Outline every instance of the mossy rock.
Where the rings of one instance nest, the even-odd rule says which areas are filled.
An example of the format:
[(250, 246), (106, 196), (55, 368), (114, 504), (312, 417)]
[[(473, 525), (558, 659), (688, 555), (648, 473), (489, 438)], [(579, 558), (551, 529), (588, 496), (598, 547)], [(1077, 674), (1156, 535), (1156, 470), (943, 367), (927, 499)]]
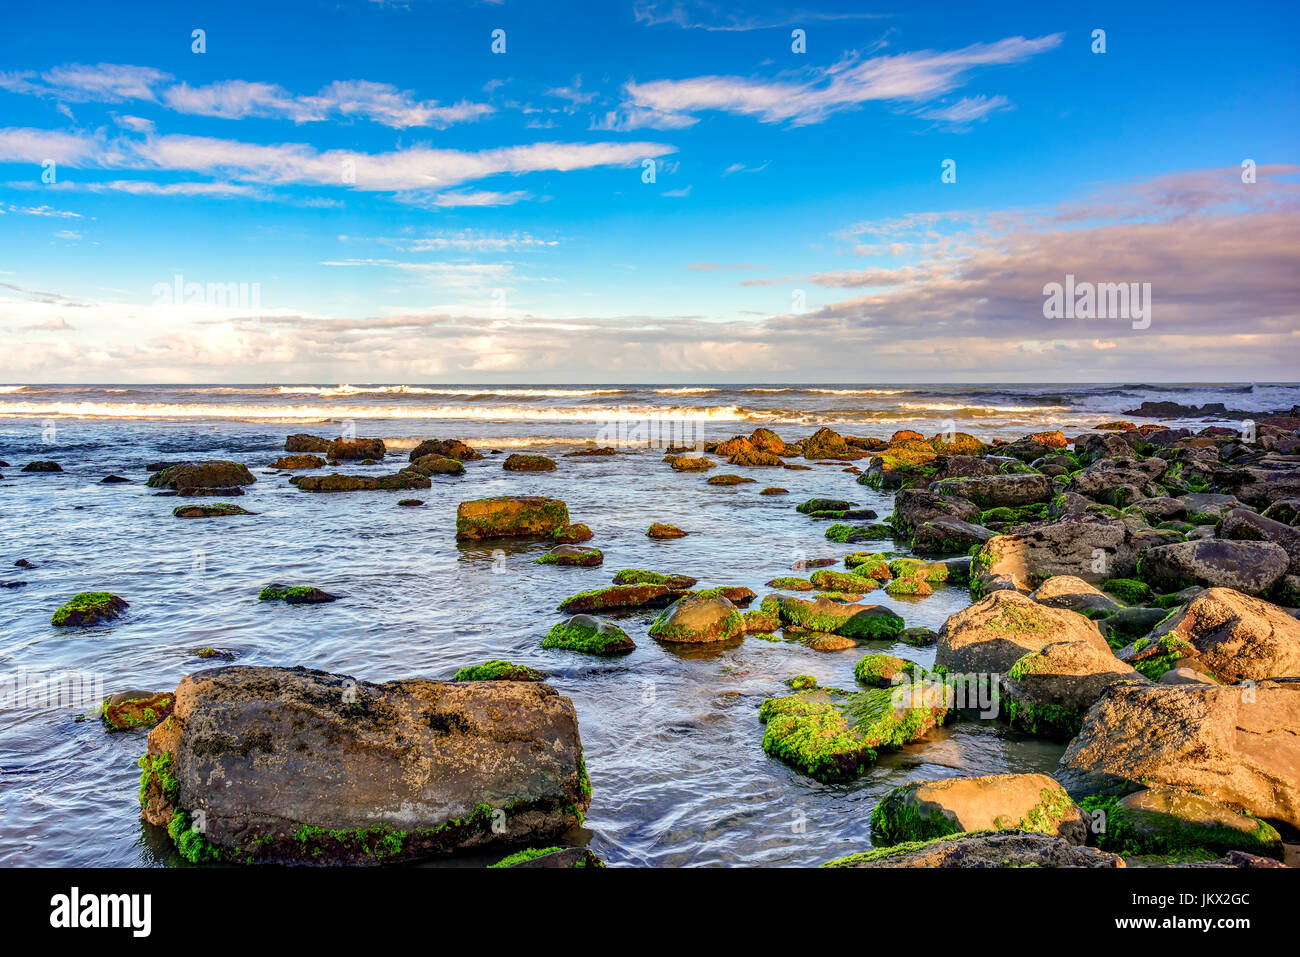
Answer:
[(673, 643), (704, 643), (730, 640), (743, 636), (746, 630), (744, 615), (730, 601), (721, 595), (703, 592), (688, 595), (678, 600), (654, 620), (648, 628), (649, 635), (661, 641)]
[(515, 453), (508, 456), (503, 464), (503, 469), (509, 471), (527, 471), (531, 472), (544, 471), (552, 471), (556, 469), (556, 462), (547, 456)]
[(1099, 586), (1103, 590), (1129, 605), (1141, 605), (1150, 600), (1152, 593), (1150, 586), (1143, 582), (1132, 579), (1118, 578), (1104, 579)]
[(861, 594), (874, 590), (880, 587), (878, 582), (873, 578), (855, 573), (845, 573), (833, 571), (829, 569), (820, 569), (812, 573), (809, 580), (815, 588), (819, 589)]
[(458, 669), (451, 679), (455, 681), (540, 681), (545, 679), (545, 674), (537, 669), (503, 660), (493, 659), (481, 664)]
[(635, 649), (635, 643), (622, 629), (610, 622), (589, 615), (579, 614), (554, 625), (543, 640), (542, 647), (575, 651), (602, 656), (625, 654)]
[(232, 487), (253, 484), (256, 480), (245, 465), (228, 461), (215, 460), (196, 463), (182, 463), (169, 466), (153, 473), (146, 482), (148, 487), (171, 489)]
[(557, 606), (560, 612), (590, 612), (621, 608), (662, 607), (672, 602), (679, 594), (666, 586), (657, 584), (639, 584), (635, 585), (613, 585), (584, 591), (568, 597)]
[(647, 530), (646, 534), (648, 538), (657, 539), (673, 539), (686, 536), (688, 533), (674, 525), (663, 523), (652, 523)]
[(855, 552), (846, 556), (844, 560), (846, 566), (856, 575), (869, 577), (882, 582), (890, 580), (893, 576), (887, 555), (877, 552)]
[(853, 508), (855, 503), (847, 500), (843, 500), (823, 498), (812, 498), (797, 506), (796, 511), (805, 514), (812, 514), (822, 512), (841, 512)]
[(173, 516), (180, 518), (203, 518), (222, 517), (254, 514), (239, 506), (228, 503), (205, 503), (178, 506), (172, 511)]
[(456, 524), (456, 537), (459, 542), (508, 537), (552, 537), (559, 529), (567, 529), (570, 525), (568, 508), (562, 500), (534, 496), (501, 496), (463, 502), (458, 506)]
[(237, 653), (231, 649), (211, 647), (204, 647), (191, 650), (190, 654), (202, 660), (211, 660), (232, 661), (237, 658)]
[(1279, 833), (1268, 823), (1191, 793), (1163, 787), (1154, 787), (1122, 797), (1096, 796), (1082, 798), (1080, 805), (1093, 819), (1094, 843), (1100, 848), (1126, 857), (1152, 855), (1183, 858), (1201, 853), (1215, 858), (1233, 849), (1283, 860), (1285, 849)]
[(105, 699), (100, 710), (101, 719), (109, 731), (125, 731), (140, 728), (151, 728), (168, 717), (173, 709), (173, 694), (166, 692), (125, 691)]
[(673, 590), (685, 590), (691, 588), (697, 583), (697, 579), (685, 575), (665, 574), (643, 569), (625, 568), (616, 573), (614, 577), (614, 583), (621, 585), (661, 585)]
[(881, 749), (900, 747), (925, 735), (944, 721), (948, 713), (946, 699), (921, 685), (853, 692), (832, 688), (814, 688), (763, 701), (758, 717), (766, 725), (762, 743), (765, 752), (788, 763), (801, 772), (822, 781), (849, 780), (865, 772)]
[(465, 467), (459, 459), (433, 454), (429, 454), (413, 460), (407, 469), (429, 477), (436, 474), (457, 476), (465, 474)]
[(603, 552), (596, 547), (564, 544), (559, 544), (538, 558), (535, 563), (562, 566), (589, 567), (595, 567), (603, 564)]
[(885, 585), (885, 592), (892, 597), (925, 597), (931, 595), (933, 590), (930, 584), (921, 577), (900, 577), (892, 580)]
[(51, 625), (65, 627), (93, 625), (120, 617), (130, 605), (120, 597), (108, 592), (88, 592), (75, 595), (54, 612), (51, 618)]
[(962, 776), (930, 781), (913, 781), (886, 792), (871, 814), (872, 842), (879, 846), (928, 841), (951, 834), (1009, 830), (1062, 837), (1076, 844), (1083, 844), (1087, 835), (1086, 819), (1078, 806), (1058, 783), (1045, 774), (1001, 774), (981, 776)]
[(314, 586), (287, 586), (279, 583), (266, 586), (258, 595), (260, 601), (282, 601), (288, 604), (308, 604), (329, 603), (337, 600), (338, 596), (330, 594)]
[(840, 604), (823, 597), (811, 602), (794, 598), (780, 599), (778, 610), (783, 624), (821, 632), (840, 635), (859, 641), (883, 640), (892, 639), (904, 629), (904, 621), (896, 612), (879, 605)]
[(733, 474), (720, 474), (709, 478), (706, 484), (710, 485), (727, 486), (731, 486), (749, 483), (754, 483), (756, 479)]
[(894, 535), (894, 531), (890, 526), (880, 523), (862, 526), (837, 523), (828, 527), (824, 535), (827, 540), (839, 543), (851, 543), (892, 539)]
[(882, 653), (867, 654), (857, 662), (854, 669), (855, 679), (866, 685), (879, 688), (887, 688), (899, 683), (904, 679), (918, 678), (925, 673), (925, 669), (909, 660)]
[(771, 496), (789, 494), (789, 490), (781, 487), (767, 487), (759, 491), (759, 495), (767, 496)]
[(936, 632), (923, 626), (913, 626), (905, 629), (897, 635), (897, 641), (919, 647), (934, 645), (937, 641), (938, 636)]
[(489, 868), (527, 868), (574, 869), (605, 868), (606, 864), (589, 849), (576, 847), (564, 848), (554, 846), (545, 848), (528, 848), (512, 854), (494, 864), (488, 865)]
[(577, 544), (591, 539), (594, 535), (588, 525), (581, 523), (567, 525), (551, 533), (551, 539), (559, 544)]
[(764, 584), (769, 587), (790, 591), (811, 591), (817, 589), (811, 580), (793, 576), (777, 576)]

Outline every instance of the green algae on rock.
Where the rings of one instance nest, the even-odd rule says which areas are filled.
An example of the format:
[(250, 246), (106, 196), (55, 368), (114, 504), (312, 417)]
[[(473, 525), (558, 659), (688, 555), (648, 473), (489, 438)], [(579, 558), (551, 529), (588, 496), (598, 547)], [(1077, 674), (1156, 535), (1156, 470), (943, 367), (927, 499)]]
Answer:
[(173, 694), (165, 692), (132, 691), (118, 693), (105, 699), (100, 710), (101, 719), (109, 731), (124, 731), (144, 727), (152, 727), (168, 717), (171, 713), (173, 705)]
[(576, 544), (589, 540), (595, 536), (587, 524), (577, 523), (558, 528), (550, 534), (550, 538), (558, 544)]
[(568, 597), (560, 603), (557, 610), (567, 612), (592, 612), (618, 608), (663, 607), (679, 597), (679, 593), (663, 585), (645, 584), (641, 585), (613, 585), (584, 591)]
[(201, 504), (184, 505), (175, 507), (172, 513), (174, 517), (183, 518), (207, 518), (254, 514), (237, 505), (226, 503), (205, 503)]
[(647, 537), (654, 539), (672, 539), (686, 536), (688, 533), (674, 525), (656, 522), (651, 524), (646, 533)]
[(648, 630), (651, 637), (670, 643), (703, 643), (729, 640), (744, 636), (746, 629), (744, 616), (731, 601), (721, 596), (701, 593), (686, 596), (678, 600), (657, 617)]
[(814, 688), (763, 701), (758, 717), (766, 725), (762, 745), (767, 754), (785, 761), (803, 773), (822, 781), (849, 780), (862, 774), (875, 759), (879, 749), (898, 748), (919, 738), (944, 722), (949, 712), (944, 688), (914, 684), (891, 689), (871, 689), (854, 693), (833, 688)]
[(539, 496), (500, 496), (491, 498), (466, 501), (459, 504), (457, 512), (457, 540), (463, 541), (507, 537), (551, 537), (556, 531), (570, 527), (568, 508), (563, 501)]
[(813, 572), (810, 577), (810, 584), (818, 589), (862, 594), (880, 588), (879, 582), (872, 578), (855, 572), (849, 573), (838, 572), (828, 569), (820, 569)]
[(326, 603), (336, 601), (338, 597), (313, 586), (288, 586), (276, 583), (269, 585), (262, 589), (258, 596), (260, 601), (282, 601), (288, 604), (311, 604)]
[(129, 603), (120, 597), (108, 592), (87, 592), (75, 595), (54, 612), (51, 618), (51, 624), (57, 626), (83, 626), (111, 620), (123, 614)]
[(458, 681), (540, 681), (545, 679), (545, 674), (537, 669), (503, 660), (493, 659), (481, 664), (458, 669), (451, 680)]
[(904, 620), (895, 612), (881, 605), (843, 604), (821, 597), (812, 602), (790, 597), (779, 599), (778, 612), (783, 623), (811, 630), (840, 635), (857, 640), (879, 640), (892, 638), (904, 629)]
[(585, 614), (578, 614), (553, 626), (542, 643), (542, 647), (577, 651), (604, 656), (622, 654), (635, 650), (635, 643), (622, 629), (610, 622)]
[(1099, 848), (1126, 856), (1158, 855), (1179, 858), (1202, 851), (1214, 856), (1233, 849), (1283, 860), (1285, 848), (1280, 834), (1268, 823), (1195, 794), (1167, 787), (1151, 787), (1123, 797), (1093, 796), (1083, 798), (1079, 804), (1098, 822), (1094, 842)]
[(595, 567), (603, 563), (603, 552), (596, 547), (561, 544), (556, 546), (536, 559), (536, 563), (562, 566)]
[(246, 466), (231, 461), (214, 460), (196, 463), (182, 463), (169, 466), (153, 473), (146, 482), (148, 487), (171, 489), (231, 487), (253, 484), (256, 480)]
[(854, 676), (859, 682), (872, 687), (885, 688), (892, 687), (904, 679), (910, 680), (924, 675), (925, 669), (916, 663), (899, 657), (881, 653), (867, 654), (857, 662), (854, 668)]
[(503, 469), (509, 471), (554, 471), (557, 466), (554, 460), (544, 455), (513, 453), (506, 458), (503, 464)]
[(617, 572), (614, 577), (614, 584), (627, 585), (641, 584), (654, 585), (662, 585), (674, 590), (685, 590), (691, 588), (697, 583), (697, 579), (688, 576), (676, 574), (664, 574), (648, 570), (631, 568), (626, 568)]
[(510, 855), (494, 864), (488, 865), (489, 868), (522, 868), (569, 869), (594, 869), (605, 868), (606, 864), (593, 852), (587, 847), (564, 847), (554, 846), (545, 848), (528, 848)]

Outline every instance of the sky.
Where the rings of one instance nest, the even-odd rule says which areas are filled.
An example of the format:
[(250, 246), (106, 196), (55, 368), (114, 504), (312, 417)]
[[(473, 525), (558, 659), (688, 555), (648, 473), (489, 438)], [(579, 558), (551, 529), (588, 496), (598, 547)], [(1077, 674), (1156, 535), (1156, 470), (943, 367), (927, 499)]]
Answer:
[[(293, 0), (9, 6), (0, 48), (0, 382), (306, 382), (433, 383), (1284, 381), (1300, 379), (1300, 5), (1268, 2), (1226, 11), (1221, 4), (861, 4), (602, 0), (588, 3)], [(1045, 288), (1072, 282), (1151, 285), (1146, 319), (1045, 316)]]

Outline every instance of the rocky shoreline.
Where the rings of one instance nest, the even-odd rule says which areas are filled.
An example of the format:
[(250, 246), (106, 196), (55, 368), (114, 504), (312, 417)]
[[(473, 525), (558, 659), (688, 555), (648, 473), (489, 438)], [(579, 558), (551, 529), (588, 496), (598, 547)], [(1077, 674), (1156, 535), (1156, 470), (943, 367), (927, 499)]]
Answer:
[[(1113, 421), (1071, 436), (1055, 430), (990, 444), (963, 433), (847, 437), (825, 427), (796, 442), (765, 428), (697, 448), (668, 448), (656, 467), (682, 482), (732, 486), (755, 495), (783, 492), (764, 476), (773, 469), (824, 470), (824, 495), (793, 506), (827, 542), (860, 543), (837, 570), (818, 560), (771, 567), (766, 596), (724, 579), (704, 586), (670, 567), (617, 569), (606, 586), (573, 592), (538, 629), (538, 645), (555, 655), (611, 657), (629, 653), (643, 639), (604, 615), (654, 608), (644, 640), (683, 647), (783, 638), (818, 652), (860, 652), (854, 688), (823, 687), (809, 675), (789, 675), (789, 692), (765, 699), (755, 718), (755, 736), (769, 756), (818, 781), (847, 781), (869, 773), (882, 751), (924, 747), (927, 736), (954, 722), (992, 720), (1066, 747), (1057, 772), (913, 780), (883, 796), (870, 818), (874, 849), (826, 863), (833, 866), (1280, 867), (1300, 833), (1300, 409), (1256, 418), (1246, 433), (1213, 424), (1197, 432)], [(166, 830), (182, 857), (196, 863), (375, 864), (498, 851), (506, 866), (601, 867), (599, 859), (577, 847), (591, 794), (576, 709), (534, 668), (492, 660), (443, 680), (418, 677), (381, 684), (303, 668), (227, 665), (193, 672), (173, 690), (116, 692), (100, 708), (106, 731), (148, 734), (140, 783), (141, 818)], [(291, 435), (270, 473), (304, 492), (376, 494), (422, 487), (461, 496), (452, 538), (469, 545), (524, 538), (554, 546), (535, 561), (558, 577), (604, 564), (599, 525), (580, 522), (561, 498), (513, 495), (474, 498), (465, 466), (564, 476), (570, 456), (515, 455), (494, 459), (456, 439), (428, 439), (393, 474), (292, 474), (356, 463), (379, 466), (392, 455), (382, 440)], [(156, 462), (146, 483), (163, 495), (232, 496), (258, 481), (243, 462)], [(969, 589), (973, 603), (938, 629), (912, 628), (898, 610), (870, 602), (873, 590), (913, 602), (948, 588)], [(52, 613), (61, 628), (105, 627), (140, 610), (129, 596), (85, 591)], [(348, 599), (309, 585), (272, 583), (259, 598), (308, 605)], [(933, 668), (873, 651), (873, 641), (935, 647)], [(253, 512), (225, 503), (178, 506), (175, 515), (246, 521)], [(893, 512), (883, 518), (853, 500), (854, 484), (893, 496)], [(669, 543), (692, 530), (656, 521), (645, 534)], [(57, 475), (59, 464), (41, 461), (22, 471)]]

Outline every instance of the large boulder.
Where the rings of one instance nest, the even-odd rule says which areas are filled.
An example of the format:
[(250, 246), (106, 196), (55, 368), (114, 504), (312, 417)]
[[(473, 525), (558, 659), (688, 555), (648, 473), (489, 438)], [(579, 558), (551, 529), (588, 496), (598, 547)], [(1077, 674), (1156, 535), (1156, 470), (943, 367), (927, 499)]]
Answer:
[(851, 449), (839, 434), (828, 428), (821, 428), (803, 443), (804, 458), (814, 459), (843, 458), (850, 455), (855, 456), (859, 453)]
[(1114, 614), (1123, 607), (1121, 603), (1104, 592), (1080, 578), (1072, 575), (1056, 575), (1043, 582), (1030, 596), (1037, 602), (1050, 607), (1067, 609), (1081, 614), (1096, 613)]
[(1185, 855), (1189, 849), (1214, 853), (1237, 851), (1281, 859), (1285, 850), (1281, 837), (1269, 824), (1198, 795), (1163, 787), (1154, 787), (1134, 792), (1121, 798), (1098, 802), (1103, 813), (1104, 828), (1098, 828), (1095, 842), (1100, 848), (1133, 855)]
[(956, 496), (942, 495), (926, 489), (910, 488), (900, 490), (895, 497), (893, 526), (901, 531), (906, 531), (941, 517), (951, 518), (965, 522), (971, 522), (979, 518), (980, 510), (974, 503)]
[(1012, 725), (1028, 733), (1067, 740), (1077, 734), (1087, 711), (1110, 685), (1120, 681), (1147, 682), (1132, 666), (1090, 641), (1058, 641), (1018, 658), (1002, 683), (1000, 700)]
[(1081, 472), (1073, 476), (1068, 487), (1070, 491), (1116, 506), (1123, 506), (1159, 492), (1151, 487), (1167, 470), (1169, 464), (1163, 459), (1153, 457), (1145, 459), (1102, 459), (1094, 462)]
[(1148, 548), (1138, 565), (1138, 577), (1163, 591), (1176, 591), (1194, 585), (1229, 588), (1252, 595), (1264, 594), (1287, 573), (1289, 557), (1283, 548), (1270, 542), (1252, 541), (1231, 541), (1213, 538), (1196, 540)]
[(1300, 621), (1268, 602), (1225, 588), (1212, 588), (1201, 592), (1163, 621), (1149, 635), (1119, 652), (1119, 656), (1154, 678), (1176, 667), (1188, 667), (1228, 683), (1277, 677), (1300, 676)]
[(1239, 468), (1225, 468), (1212, 474), (1215, 485), (1230, 489), (1242, 502), (1263, 509), (1275, 502), (1300, 497), (1300, 455), (1285, 455), (1269, 453)]
[(1300, 574), (1300, 527), (1288, 525), (1260, 515), (1254, 511), (1239, 508), (1228, 511), (1219, 522), (1217, 533), (1218, 537), (1229, 540), (1270, 542), (1284, 549), (1289, 559), (1287, 574)]
[(295, 434), (287, 437), (284, 448), (287, 453), (309, 453), (316, 454), (329, 452), (330, 440), (325, 438), (308, 434)]
[(243, 464), (228, 461), (215, 460), (195, 463), (183, 463), (167, 467), (151, 474), (146, 484), (150, 487), (172, 489), (235, 487), (252, 484), (257, 480)]
[(1087, 835), (1087, 822), (1083, 813), (1055, 780), (1046, 775), (1030, 773), (956, 777), (937, 780), (912, 782), (893, 789), (881, 798), (871, 816), (872, 841), (878, 847), (910, 841), (925, 841), (955, 833), (992, 830), (1014, 830), (1059, 836), (1075, 844), (1085, 844)]
[(330, 459), (341, 460), (351, 460), (382, 459), (386, 453), (386, 447), (383, 440), (366, 438), (350, 439), (339, 438), (330, 443), (327, 453)]
[(568, 509), (563, 501), (538, 496), (500, 496), (459, 503), (457, 514), (457, 540), (477, 540), (508, 537), (538, 537), (549, 536), (569, 525)]
[(716, 595), (698, 594), (684, 596), (661, 613), (649, 627), (649, 635), (663, 642), (678, 643), (701, 643), (721, 641), (742, 637), (746, 630), (744, 616), (728, 598)]
[(1100, 651), (1110, 654), (1108, 645), (1095, 624), (1083, 616), (1067, 610), (1047, 607), (1014, 590), (998, 590), (964, 610), (949, 617), (939, 632), (935, 663), (951, 672), (997, 675), (1005, 675), (1020, 658), (1053, 642), (1066, 641), (1083, 641), (1091, 644)]
[(972, 560), (972, 578), (984, 588), (994, 579), (1006, 579), (1017, 588), (1027, 591), (1049, 578), (1058, 575), (1075, 576), (1093, 584), (1112, 577), (1129, 577), (1135, 571), (1137, 555), (1133, 533), (1123, 521), (1098, 517), (1087, 514), (1070, 514), (1052, 522), (1031, 525), (1015, 533), (1000, 535), (990, 540)]
[(1072, 843), (1063, 838), (1042, 834), (1009, 832), (988, 834), (958, 834), (939, 838), (920, 844), (911, 842), (857, 854), (827, 862), (824, 867), (910, 868), (1122, 868), (1127, 866), (1119, 855)]
[(1163, 786), (1195, 793), (1213, 801), (1242, 809), (1256, 816), (1300, 825), (1300, 725), (1300, 678), (1264, 681), (1251, 688), (1199, 685), (1143, 685), (1119, 682), (1109, 687), (1087, 713), (1080, 731), (1063, 754), (1056, 776), (1076, 800), (1091, 794), (1127, 794), (1140, 786)]
[(933, 491), (941, 495), (965, 498), (983, 509), (999, 507), (1013, 507), (1048, 501), (1053, 495), (1054, 487), (1051, 477), (1040, 473), (1011, 473), (995, 475), (939, 481), (932, 486)]
[(950, 517), (938, 517), (915, 528), (911, 545), (913, 552), (917, 554), (939, 554), (968, 553), (973, 546), (982, 545), (994, 537), (994, 533), (984, 527)]
[(483, 455), (460, 440), (453, 439), (445, 440), (429, 439), (421, 442), (410, 451), (409, 456), (410, 461), (414, 462), (423, 457), (431, 455), (436, 455), (440, 457), (455, 459), (462, 462), (482, 459)]
[(167, 828), (183, 854), (193, 860), (363, 864), (550, 841), (580, 822), (591, 798), (573, 703), (542, 682), (453, 682), (413, 679), (376, 684), (309, 669), (229, 666), (186, 676), (177, 687), (172, 717), (150, 732), (141, 785), (142, 818)]

